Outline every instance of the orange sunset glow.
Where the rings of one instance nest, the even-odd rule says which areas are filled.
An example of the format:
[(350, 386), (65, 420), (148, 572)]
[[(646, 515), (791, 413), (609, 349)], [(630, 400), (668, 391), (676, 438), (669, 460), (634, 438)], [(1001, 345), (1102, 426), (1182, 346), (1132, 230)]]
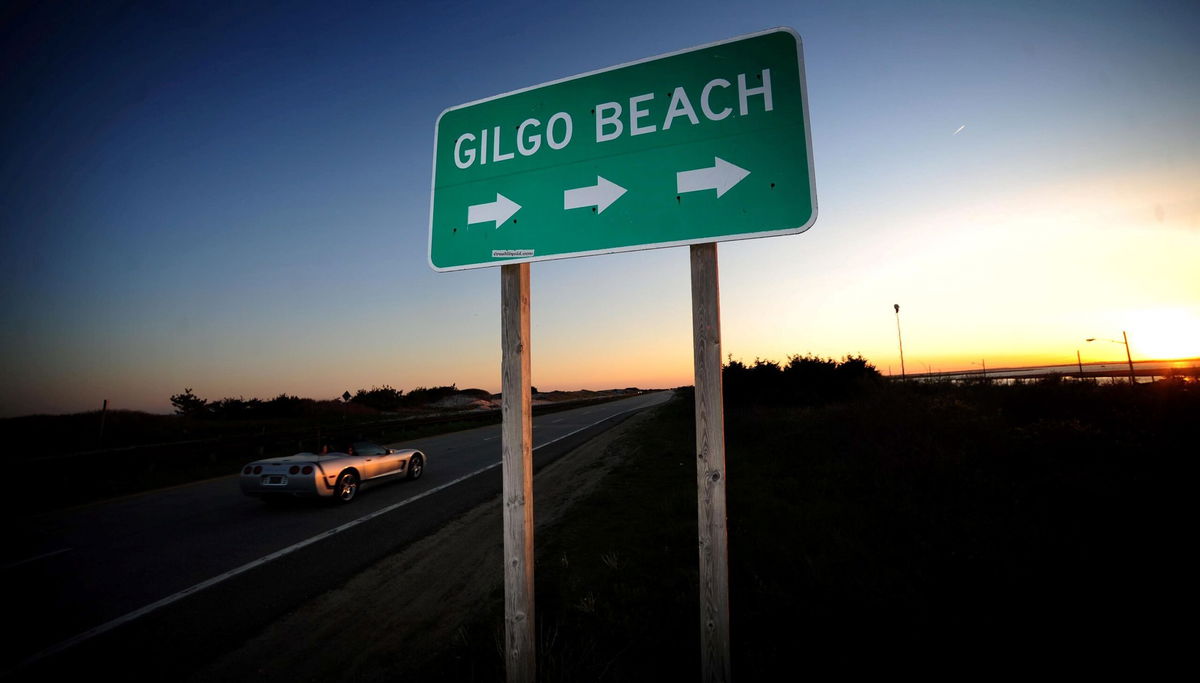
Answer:
[[(1200, 67), (1188, 23), (1114, 4), (1093, 18), (1060, 9), (1000, 8), (1004, 22), (969, 4), (948, 12), (877, 5), (866, 14), (761, 2), (746, 13), (694, 12), (656, 32), (583, 39), (568, 32), (527, 36), (528, 57), (499, 57), (486, 40), (415, 70), (394, 67), (385, 75), (358, 68), (379, 58), (347, 43), (316, 71), (281, 52), (246, 69), (213, 72), (208, 52), (174, 54), (157, 72), (130, 71), (118, 57), (49, 62), (12, 80), (7, 101), (22, 102), (6, 132), (5, 264), (3, 370), (10, 383), (0, 413), (67, 412), (111, 407), (169, 412), (168, 397), (189, 386), (208, 398), (292, 394), (328, 399), (359, 388), (449, 385), (499, 390), (499, 275), (495, 268), (437, 274), (428, 268), (430, 155), (438, 113), (451, 106), (580, 73), (780, 25), (793, 27), (803, 40), (817, 210), (815, 224), (801, 235), (720, 243), (719, 254), (723, 354), (736, 359), (862, 355), (886, 374), (901, 371), (893, 305), (898, 303), (908, 370), (926, 372), (1072, 363), (1122, 360), (1124, 347), (1085, 338), (1128, 339), (1134, 361), (1200, 357), (1200, 149), (1196, 133)], [(546, 389), (679, 386), (692, 383), (691, 308), (687, 249), (672, 248), (535, 263), (531, 269), (533, 382)], [(233, 33), (214, 49), (220, 64), (241, 64), (245, 44)], [(81, 92), (80, 82), (124, 84)], [(222, 102), (219, 117), (199, 102)], [(393, 66), (416, 57), (393, 55)]]

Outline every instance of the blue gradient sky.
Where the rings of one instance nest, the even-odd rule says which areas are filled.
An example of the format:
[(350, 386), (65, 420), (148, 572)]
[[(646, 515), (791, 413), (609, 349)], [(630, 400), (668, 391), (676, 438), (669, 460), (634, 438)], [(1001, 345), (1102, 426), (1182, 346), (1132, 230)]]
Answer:
[[(899, 371), (892, 303), (901, 303), (908, 371), (1020, 364), (1118, 358), (1123, 349), (1081, 341), (1128, 331), (1135, 358), (1200, 356), (1200, 5), (1194, 2), (566, 3), (537, 2), (239, 3), (239, 9), (211, 10), (194, 3), (129, 3), (67, 9), (20, 2), (2, 9), (2, 248), (0, 415), (97, 409), (105, 398), (116, 408), (169, 411), (168, 397), (188, 386), (205, 398), (298, 394), (322, 399), (383, 383), (402, 389), (450, 383), (496, 390), (499, 384), (499, 270), (436, 274), (426, 264), (430, 170), (435, 119), (447, 107), (557, 78), (777, 26), (791, 26), (804, 38), (819, 209), (815, 226), (801, 236), (722, 244), (720, 251), (725, 352), (738, 358), (864, 354), (884, 371)], [(686, 248), (533, 264), (533, 383), (543, 390), (690, 384), (690, 299)]]

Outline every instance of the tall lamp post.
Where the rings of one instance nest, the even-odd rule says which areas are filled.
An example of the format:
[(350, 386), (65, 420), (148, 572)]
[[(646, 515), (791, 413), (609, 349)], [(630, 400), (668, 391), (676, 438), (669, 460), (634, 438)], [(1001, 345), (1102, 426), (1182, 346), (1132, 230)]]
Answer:
[(1123, 330), (1123, 341), (1111, 339), (1097, 338), (1087, 338), (1086, 342), (1101, 341), (1106, 341), (1119, 344), (1124, 344), (1127, 355), (1127, 359), (1129, 368), (1129, 376), (1131, 385), (1136, 383), (1135, 376), (1135, 372), (1128, 343), (1127, 333)]
[(898, 304), (894, 304), (896, 319), (900, 356), (902, 371), (902, 379), (906, 378), (905, 366), (904, 363), (903, 348), (900, 324), (899, 313), (900, 308)]
[(976, 363), (972, 362), (972, 365), (980, 365), (982, 369), (982, 377), (985, 381), (987, 379), (986, 370), (986, 359), (981, 359), (980, 363)]

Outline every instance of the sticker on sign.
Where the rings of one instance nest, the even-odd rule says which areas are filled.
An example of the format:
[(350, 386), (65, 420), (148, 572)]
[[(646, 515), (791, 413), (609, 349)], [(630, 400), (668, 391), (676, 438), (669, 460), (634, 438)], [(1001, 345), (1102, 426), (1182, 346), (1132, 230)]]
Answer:
[(793, 29), (779, 28), (596, 71), (449, 108), (439, 116), (436, 127), (430, 214), (429, 262), (436, 271), (453, 270), (653, 248), (800, 233), (812, 225), (816, 216), (816, 197), (801, 38)]

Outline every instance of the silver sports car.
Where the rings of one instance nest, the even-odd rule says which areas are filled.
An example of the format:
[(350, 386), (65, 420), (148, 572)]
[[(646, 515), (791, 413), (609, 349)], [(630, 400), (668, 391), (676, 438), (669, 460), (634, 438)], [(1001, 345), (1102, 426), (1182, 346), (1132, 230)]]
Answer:
[(364, 483), (403, 477), (412, 480), (420, 477), (427, 463), (427, 455), (413, 449), (393, 449), (366, 442), (355, 442), (349, 445), (325, 449), (321, 454), (305, 452), (282, 458), (266, 459), (249, 463), (243, 468), (240, 478), (240, 486), (243, 493), (269, 501), (290, 497), (319, 497), (347, 503), (353, 500)]

